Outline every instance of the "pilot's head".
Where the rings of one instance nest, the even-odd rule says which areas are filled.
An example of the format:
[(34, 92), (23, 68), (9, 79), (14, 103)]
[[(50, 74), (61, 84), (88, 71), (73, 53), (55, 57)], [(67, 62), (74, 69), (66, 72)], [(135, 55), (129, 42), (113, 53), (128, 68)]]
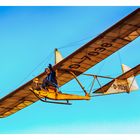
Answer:
[(45, 71), (46, 74), (50, 74), (50, 69), (48, 68), (46, 68)]

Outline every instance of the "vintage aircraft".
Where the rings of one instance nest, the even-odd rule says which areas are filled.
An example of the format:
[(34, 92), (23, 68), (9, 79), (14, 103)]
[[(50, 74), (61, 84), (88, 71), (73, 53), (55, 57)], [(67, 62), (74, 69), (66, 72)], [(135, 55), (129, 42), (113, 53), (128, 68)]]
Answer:
[[(116, 78), (112, 78), (111, 81), (93, 92), (93, 86), (96, 79), (100, 86), (98, 79), (100, 77), (107, 78), (111, 78), (107, 76), (102, 76), (90, 74), (83, 73), (90, 68), (94, 66), (126, 45), (134, 40), (140, 36), (140, 8), (137, 9), (130, 14), (111, 27), (95, 38), (80, 48), (70, 55), (63, 59), (61, 55), (57, 49), (55, 50), (56, 58), (56, 63), (53, 67), (57, 74), (57, 79), (59, 87), (63, 86), (65, 84), (71, 80), (75, 79), (84, 91), (85, 95), (79, 95), (62, 93), (58, 90), (52, 86), (47, 87), (47, 89), (41, 89), (43, 88), (37, 89), (33, 87), (40, 86), (43, 80), (46, 76), (45, 71), (33, 79), (1, 99), (0, 100), (0, 117), (3, 118), (8, 116), (32, 104), (39, 100), (49, 103), (68, 104), (69, 106), (69, 100), (90, 100), (92, 96), (100, 96), (113, 94), (120, 93), (124, 92), (129, 93), (134, 90), (138, 90), (138, 86), (135, 80), (135, 76), (140, 75), (140, 63), (132, 69), (125, 65), (122, 65), (123, 70), (123, 74)], [(80, 82), (77, 77), (82, 74), (93, 77), (93, 81), (89, 92), (86, 91)]]

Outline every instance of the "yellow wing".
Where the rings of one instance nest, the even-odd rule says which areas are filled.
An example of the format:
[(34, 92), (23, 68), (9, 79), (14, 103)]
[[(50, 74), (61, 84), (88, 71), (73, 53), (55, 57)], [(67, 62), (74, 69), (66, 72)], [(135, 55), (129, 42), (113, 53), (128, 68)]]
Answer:
[[(61, 86), (68, 82), (74, 78), (69, 72), (69, 70), (73, 71), (75, 74), (77, 76), (89, 69), (109, 56), (135, 39), (140, 35), (140, 9), (137, 9), (126, 17), (104, 32), (89, 42), (73, 53), (58, 63), (53, 67), (57, 72), (57, 78), (59, 86)], [(31, 104), (37, 101), (38, 99), (33, 95), (29, 89), (32, 85), (32, 80), (27, 83), (11, 93), (0, 100), (0, 117), (5, 117), (10, 115)], [(44, 78), (46, 73), (43, 73), (36, 77), (38, 77), (41, 82)]]

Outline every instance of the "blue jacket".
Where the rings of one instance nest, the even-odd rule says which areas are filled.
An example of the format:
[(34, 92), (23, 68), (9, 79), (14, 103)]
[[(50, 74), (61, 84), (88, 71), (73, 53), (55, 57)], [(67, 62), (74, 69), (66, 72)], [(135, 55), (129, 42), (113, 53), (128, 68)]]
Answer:
[(56, 84), (57, 86), (56, 73), (54, 70), (51, 70), (50, 74), (46, 77), (47, 80), (51, 82)]

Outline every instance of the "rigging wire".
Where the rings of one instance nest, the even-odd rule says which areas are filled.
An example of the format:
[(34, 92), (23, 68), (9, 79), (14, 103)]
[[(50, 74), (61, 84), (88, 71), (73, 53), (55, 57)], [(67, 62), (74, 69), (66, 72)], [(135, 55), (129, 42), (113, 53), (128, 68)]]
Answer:
[[(102, 71), (104, 66), (105, 66), (106, 62), (107, 61), (103, 61), (102, 64), (97, 73), (97, 75), (100, 75), (101, 71)], [(122, 60), (120, 52), (118, 50), (117, 55), (118, 53), (119, 62), (121, 70), (122, 72), (121, 63), (122, 65)], [(91, 81), (88, 87), (89, 88), (91, 86), (92, 82), (93, 81)]]
[[(103, 61), (103, 62), (97, 73), (97, 75), (100, 75), (101, 71), (102, 71), (104, 66), (105, 66), (106, 62), (107, 61)], [(121, 67), (122, 61), (122, 60), (120, 52), (119, 51), (117, 52), (118, 56), (120, 65)], [(91, 82), (89, 86), (90, 87), (92, 82)], [(122, 69), (121, 68), (121, 70), (122, 70)]]
[[(46, 65), (46, 61), (48, 58), (50, 58), (49, 56), (51, 56), (52, 55), (53, 51), (49, 53), (49, 55), (47, 57), (45, 57), (45, 59), (42, 60), (39, 64), (35, 66), (35, 68), (29, 74), (27, 74), (27, 76), (25, 76), (25, 78), (18, 85), (22, 84), (35, 70), (45, 62), (45, 64), (41, 67), (40, 71), (42, 71), (43, 68), (44, 67), (44, 65)], [(88, 39), (94, 36), (90, 36), (90, 37), (85, 38), (78, 41), (73, 42), (69, 43), (70, 44), (60, 47), (58, 49), (64, 49), (65, 48), (71, 47), (71, 44), (72, 44), (72, 46), (78, 45), (78, 44), (76, 44), (77, 43), (81, 42), (81, 41)], [(75, 44), (74, 43), (75, 43)], [(50, 60), (49, 61), (50, 61)]]
[(27, 74), (23, 80), (19, 82), (18, 86), (19, 86), (32, 74), (38, 67), (42, 65), (42, 62), (43, 64), (46, 60), (46, 59), (50, 58), (49, 57), (52, 53), (51, 51), (47, 57), (46, 57), (37, 65), (35, 67), (31, 72)]
[[(53, 51), (52, 52), (51, 51), (47, 57), (44, 58), (46, 59), (44, 59), (37, 65), (35, 67), (30, 73), (26, 75), (24, 79), (21, 81), (20, 81), (18, 85), (21, 85), (33, 72), (40, 66), (45, 62), (45, 63), (41, 68), (40, 70), (41, 72), (44, 66), (45, 64), (46, 66), (46, 61), (49, 57), (49, 59), (51, 58), (48, 56), (52, 55)], [(62, 49), (74, 46), (79, 45), (75, 43), (82, 43), (82, 41), (86, 41), (85, 40), (93, 38), (93, 34), (92, 36), (89, 36), (80, 40), (72, 42), (67, 45), (62, 46), (57, 49)], [(33, 74), (32, 76), (34, 76)], [(50, 61), (51, 60), (49, 60), (49, 61)]]
[(88, 37), (81, 39), (77, 41), (72, 42), (67, 45), (62, 46), (57, 49), (62, 49), (67, 48), (72, 46), (73, 47), (77, 45), (80, 45), (75, 43), (80, 43), (81, 42), (82, 44), (82, 41), (86, 41), (85, 40), (93, 38), (93, 36), (88, 36)]
[[(47, 66), (48, 63), (48, 61), (46, 61), (46, 60), (49, 60), (49, 63), (52, 63), (50, 61), (52, 57), (53, 51), (50, 52), (46, 58), (48, 58), (46, 60), (44, 59), (44, 62), (42, 63), (42, 67), (40, 68), (40, 70), (38, 70), (40, 74), (42, 70), (44, 69), (45, 66)], [(43, 63), (44, 63), (44, 64)]]
[(119, 50), (117, 53), (118, 55), (120, 67), (120, 68), (122, 72), (121, 64), (122, 66), (122, 60), (121, 55)]
[(120, 66), (122, 63), (122, 61), (120, 52), (118, 51), (117, 53), (119, 58)]
[[(103, 61), (103, 62), (98, 71), (97, 70), (97, 75), (101, 75), (100, 74), (104, 66), (106, 61)], [(93, 79), (88, 86), (87, 88), (89, 89), (91, 86), (93, 82)], [(94, 83), (94, 85), (96, 81), (95, 79)], [(93, 90), (94, 90), (94, 89), (93, 88)]]
[(102, 64), (99, 69), (97, 73), (97, 75), (100, 75), (101, 71), (102, 71), (104, 66), (105, 66), (106, 62), (107, 61), (103, 61)]

